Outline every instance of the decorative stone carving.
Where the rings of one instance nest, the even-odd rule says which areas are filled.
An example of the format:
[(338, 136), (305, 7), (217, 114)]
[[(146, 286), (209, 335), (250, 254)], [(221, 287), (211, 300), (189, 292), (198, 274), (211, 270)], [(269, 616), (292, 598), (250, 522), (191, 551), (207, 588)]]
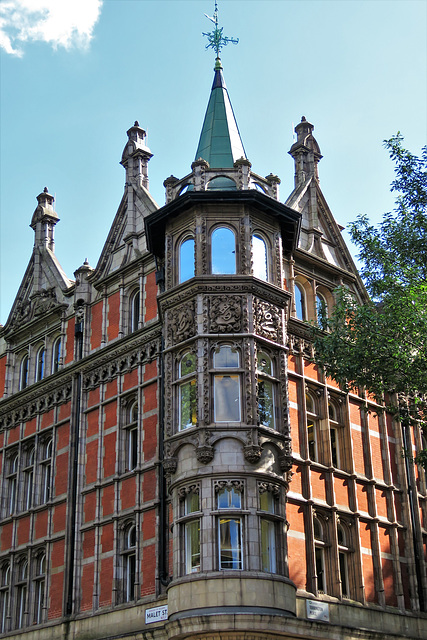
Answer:
[(177, 467), (178, 460), (177, 457), (172, 457), (168, 458), (163, 459), (163, 467), (165, 474), (169, 476), (175, 474)]
[(195, 335), (195, 310), (194, 301), (191, 300), (173, 311), (171, 311), (168, 318), (169, 322), (169, 334), (171, 343), (179, 343)]
[(244, 484), (242, 480), (232, 479), (234, 480), (216, 480), (214, 483), (214, 489), (215, 493), (218, 493), (225, 488), (230, 489), (234, 488), (237, 492), (243, 493), (244, 488)]
[(203, 464), (207, 464), (213, 460), (214, 456), (214, 448), (208, 444), (204, 444), (196, 448), (196, 456), (198, 461)]
[(225, 296), (223, 297), (213, 297), (210, 301), (210, 331), (214, 333), (235, 333), (241, 331), (241, 327), (242, 305), (240, 297), (235, 297)]
[(258, 463), (261, 458), (262, 454), (262, 448), (258, 445), (253, 444), (244, 446), (244, 454), (245, 458), (250, 464), (254, 464)]
[(276, 307), (271, 304), (261, 300), (257, 300), (255, 304), (255, 330), (258, 335), (277, 342), (281, 342), (282, 335), (281, 316)]
[(183, 487), (182, 487), (178, 490), (178, 494), (179, 498), (183, 499), (188, 495), (192, 493), (199, 494), (200, 492), (200, 486), (197, 482), (197, 484), (193, 484)]
[(259, 481), (258, 484), (258, 489), (259, 493), (271, 492), (274, 497), (277, 501), (280, 495), (280, 487), (277, 485), (273, 483), (263, 481)]

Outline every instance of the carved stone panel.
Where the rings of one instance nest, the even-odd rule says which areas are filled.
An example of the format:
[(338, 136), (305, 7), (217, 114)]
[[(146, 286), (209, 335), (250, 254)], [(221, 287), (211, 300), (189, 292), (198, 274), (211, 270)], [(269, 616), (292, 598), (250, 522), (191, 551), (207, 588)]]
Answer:
[(255, 322), (255, 330), (257, 334), (268, 339), (281, 343), (282, 341), (282, 315), (278, 308), (267, 302), (257, 299), (255, 302), (254, 316)]
[(168, 336), (169, 344), (177, 344), (195, 335), (196, 331), (195, 312), (195, 305), (193, 299), (181, 305), (179, 308), (169, 311), (168, 316)]
[(212, 297), (210, 301), (210, 311), (209, 315), (210, 321), (210, 331), (213, 333), (237, 333), (241, 331), (242, 313), (242, 302), (241, 297), (221, 296), (223, 297)]

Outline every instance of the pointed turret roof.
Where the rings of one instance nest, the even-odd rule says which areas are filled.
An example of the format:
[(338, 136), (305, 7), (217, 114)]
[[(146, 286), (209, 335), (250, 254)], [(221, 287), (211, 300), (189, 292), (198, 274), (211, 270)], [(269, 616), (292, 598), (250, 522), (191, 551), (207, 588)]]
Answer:
[(215, 67), (215, 73), (209, 101), (203, 124), (195, 159), (202, 158), (209, 163), (211, 168), (232, 168), (235, 161), (243, 157), (247, 159), (223, 76), (221, 61), (217, 57)]

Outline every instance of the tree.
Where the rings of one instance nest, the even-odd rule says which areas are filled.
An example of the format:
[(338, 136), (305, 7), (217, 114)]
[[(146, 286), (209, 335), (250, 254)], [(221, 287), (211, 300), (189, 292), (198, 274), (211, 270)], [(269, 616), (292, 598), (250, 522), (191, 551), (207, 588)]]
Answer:
[[(373, 395), (379, 403), (388, 402), (400, 420), (408, 424), (419, 420), (426, 426), (427, 416), (427, 147), (423, 148), (421, 157), (415, 156), (402, 146), (403, 137), (399, 134), (384, 143), (395, 166), (395, 177), (390, 189), (398, 194), (394, 212), (385, 214), (380, 225), (375, 228), (366, 216), (361, 215), (350, 226), (350, 233), (353, 241), (359, 249), (359, 257), (362, 263), (361, 274), (371, 299), (360, 304), (345, 286), (335, 290), (336, 303), (329, 318), (322, 318), (318, 327), (313, 328), (316, 363), (322, 366), (328, 374), (347, 390), (361, 388)], [(427, 469), (427, 449), (418, 456), (417, 461)], [(327, 332), (320, 330), (326, 325)]]

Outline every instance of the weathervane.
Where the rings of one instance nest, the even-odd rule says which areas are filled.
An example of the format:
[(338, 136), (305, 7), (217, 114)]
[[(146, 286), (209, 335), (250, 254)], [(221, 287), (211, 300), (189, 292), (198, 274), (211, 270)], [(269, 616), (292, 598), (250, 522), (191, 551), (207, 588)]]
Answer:
[(231, 38), (223, 35), (223, 28), (218, 28), (218, 11), (217, 0), (215, 0), (215, 10), (212, 18), (206, 14), (203, 14), (216, 26), (212, 32), (208, 33), (203, 32), (202, 35), (207, 37), (209, 41), (205, 48), (213, 48), (216, 53), (216, 58), (219, 59), (221, 49), (225, 46), (230, 42), (234, 44), (238, 44), (239, 39)]

